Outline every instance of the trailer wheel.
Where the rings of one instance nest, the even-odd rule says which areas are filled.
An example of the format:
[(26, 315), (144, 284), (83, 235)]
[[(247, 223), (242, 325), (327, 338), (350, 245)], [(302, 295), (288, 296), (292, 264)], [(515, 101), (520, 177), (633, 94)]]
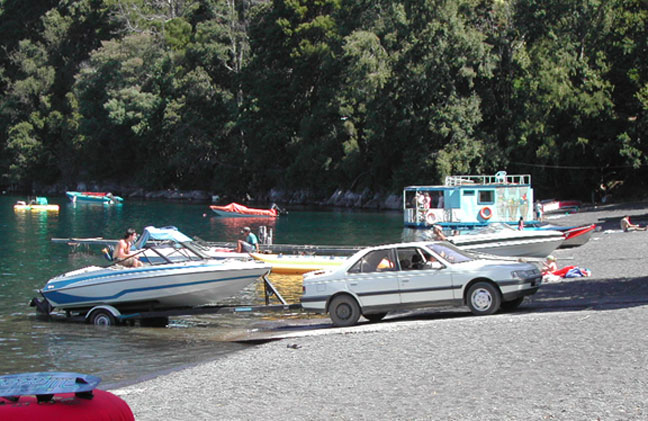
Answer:
[(103, 309), (98, 309), (93, 311), (89, 319), (90, 323), (94, 325), (101, 326), (112, 326), (116, 325), (116, 320), (114, 316), (107, 310)]

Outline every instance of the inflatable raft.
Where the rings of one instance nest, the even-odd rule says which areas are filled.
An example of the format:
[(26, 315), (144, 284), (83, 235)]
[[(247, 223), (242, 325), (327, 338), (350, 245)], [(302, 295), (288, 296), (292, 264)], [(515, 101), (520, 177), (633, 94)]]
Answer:
[(39, 211), (37, 212), (45, 211), (45, 212), (49, 211), (58, 212), (59, 210), (59, 205), (55, 204), (49, 204), (47, 199), (44, 197), (37, 197), (36, 199), (31, 201), (28, 203), (24, 201), (18, 201), (14, 206), (14, 211)]
[(272, 266), (271, 272), (281, 274), (301, 274), (312, 271), (337, 267), (348, 258), (344, 256), (328, 256), (306, 255), (291, 255), (275, 254), (251, 253), (250, 255), (256, 260), (262, 261), (268, 263)]

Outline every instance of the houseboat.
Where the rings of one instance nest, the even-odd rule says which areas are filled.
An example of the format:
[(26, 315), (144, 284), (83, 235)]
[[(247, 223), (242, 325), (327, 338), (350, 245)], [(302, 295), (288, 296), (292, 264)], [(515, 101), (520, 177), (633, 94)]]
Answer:
[(438, 225), (447, 230), (469, 230), (496, 222), (518, 225), (521, 217), (525, 224), (538, 223), (534, 219), (533, 205), (534, 199), (530, 175), (509, 175), (504, 171), (500, 171), (493, 175), (459, 175), (447, 176), (444, 185), (426, 186), (407, 186), (403, 192), (404, 226), (425, 228), (434, 225)]

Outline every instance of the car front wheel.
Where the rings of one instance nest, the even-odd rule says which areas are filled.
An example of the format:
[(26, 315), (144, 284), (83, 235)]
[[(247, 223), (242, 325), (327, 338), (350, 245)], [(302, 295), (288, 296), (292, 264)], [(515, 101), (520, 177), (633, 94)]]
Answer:
[(501, 297), (499, 292), (495, 286), (487, 282), (478, 282), (471, 286), (468, 292), (467, 301), (468, 306), (474, 315), (491, 315), (499, 310), (501, 302)]
[(356, 324), (361, 314), (360, 308), (356, 300), (352, 297), (348, 295), (339, 295), (331, 301), (329, 308), (330, 317), (334, 325), (340, 327), (351, 326)]

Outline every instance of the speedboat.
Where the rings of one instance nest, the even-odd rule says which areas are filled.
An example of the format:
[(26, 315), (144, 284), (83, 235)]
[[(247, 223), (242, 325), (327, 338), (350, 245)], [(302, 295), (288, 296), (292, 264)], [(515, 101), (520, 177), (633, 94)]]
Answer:
[(250, 208), (240, 204), (233, 202), (225, 206), (210, 205), (210, 209), (219, 216), (226, 217), (277, 217), (279, 214), (278, 206), (274, 205), (269, 209), (264, 209)]
[(578, 247), (588, 242), (596, 228), (596, 224), (588, 224), (580, 226), (569, 226), (567, 227), (549, 224), (545, 224), (535, 228), (538, 230), (551, 230), (563, 232), (565, 238), (564, 242), (558, 247), (561, 248)]
[(518, 257), (529, 257), (544, 258), (561, 245), (565, 239), (563, 232), (552, 230), (516, 230), (507, 224), (499, 223), (493, 223), (479, 230), (460, 235), (449, 236), (447, 240), (466, 251), (492, 254), (501, 256)]
[(61, 274), (49, 280), (45, 286), (38, 291), (52, 307), (69, 311), (83, 311), (98, 305), (110, 305), (120, 310), (185, 308), (214, 304), (237, 293), (259, 277), (267, 275), (272, 267), (268, 264), (256, 261), (222, 260), (209, 259), (197, 250), (186, 247), (186, 259), (182, 261), (172, 261), (166, 258), (163, 264), (144, 263), (143, 267), (124, 267), (117, 262), (107, 267), (91, 266)]
[(119, 196), (114, 195), (109, 192), (87, 192), (67, 191), (66, 196), (74, 203), (81, 202), (90, 203), (113, 204), (120, 204), (123, 202), (123, 198)]

